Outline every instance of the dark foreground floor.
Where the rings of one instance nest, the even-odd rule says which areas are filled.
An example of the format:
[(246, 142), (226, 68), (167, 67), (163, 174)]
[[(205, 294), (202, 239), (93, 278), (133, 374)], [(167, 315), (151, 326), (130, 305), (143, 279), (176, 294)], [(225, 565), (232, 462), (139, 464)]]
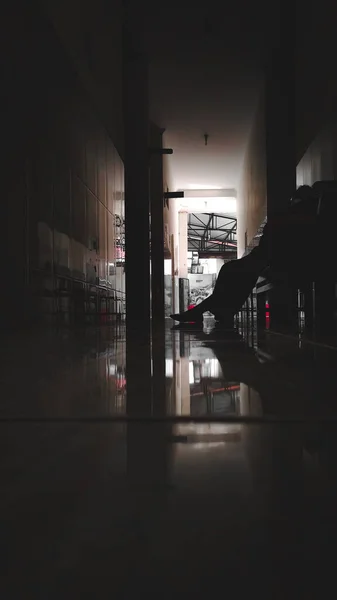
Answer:
[[(336, 596), (334, 575), (337, 552), (337, 354), (334, 349), (269, 334), (247, 345), (240, 336), (217, 330), (210, 323), (204, 331), (166, 329), (164, 339), (156, 339), (151, 400), (145, 397), (143, 361), (133, 363), (127, 373), (131, 398), (126, 395), (125, 334), (123, 327), (73, 333), (59, 332), (12, 337), (1, 348), (1, 575), (1, 595), (4, 599), (137, 598), (240, 598), (251, 594), (271, 598), (318, 598)], [(138, 401), (141, 411), (132, 412)]]

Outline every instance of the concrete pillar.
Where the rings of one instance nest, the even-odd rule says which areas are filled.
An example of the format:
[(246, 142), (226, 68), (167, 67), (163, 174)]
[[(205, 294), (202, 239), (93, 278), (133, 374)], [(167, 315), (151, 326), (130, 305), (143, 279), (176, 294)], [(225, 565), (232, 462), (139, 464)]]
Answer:
[[(275, 22), (279, 21), (279, 26), (275, 29), (269, 53), (269, 59), (266, 71), (265, 88), (266, 123), (266, 156), (267, 178), (267, 208), (268, 220), (272, 219), (276, 212), (286, 206), (296, 188), (296, 150), (295, 107), (295, 11), (280, 1), (275, 10)], [(287, 325), (294, 325), (296, 320), (296, 305), (297, 291), (288, 288), (286, 273), (277, 273), (278, 279), (285, 282), (269, 293), (270, 313), (270, 328)], [(273, 243), (280, 244), (280, 236), (271, 235), (269, 253), (275, 256), (275, 251), (279, 254), (279, 248), (273, 249)]]
[[(31, 70), (29, 60), (32, 54), (29, 31), (35, 17), (40, 18), (33, 3), (11, 3), (1, 15), (1, 36), (3, 47), (6, 51), (2, 53), (2, 83), (1, 138), (3, 150), (1, 165), (1, 230), (0, 241), (1, 263), (0, 330), (12, 330), (31, 323), (33, 316), (29, 283), (29, 195), (28, 182), (30, 170), (29, 160), (32, 156), (37, 135), (35, 130), (37, 108), (32, 89), (27, 89), (27, 93), (22, 94), (22, 89), (31, 84)], [(21, 23), (27, 24), (27, 37), (22, 38)], [(18, 20), (18, 9), (21, 18)]]
[(187, 237), (188, 229), (188, 212), (179, 212), (179, 274), (179, 278), (187, 278), (188, 274), (188, 235)]
[(190, 386), (189, 375), (189, 366), (190, 364), (188, 355), (187, 357), (181, 357), (180, 361), (181, 371), (181, 416), (190, 416), (191, 406)]
[(2, 228), (1, 244), (3, 263), (1, 276), (5, 284), (2, 289), (0, 301), (0, 330), (5, 329), (13, 330), (29, 323), (32, 316), (29, 311), (31, 307), (29, 302), (30, 298), (28, 294), (28, 246), (27, 242), (28, 236), (28, 226), (27, 209), (28, 195), (25, 178), (24, 160), (21, 165), (16, 155), (17, 163), (14, 161), (15, 153), (9, 163), (8, 168), (4, 167), (3, 187)]
[(295, 14), (280, 0), (279, 5), (275, 10), (275, 22), (279, 21), (280, 25), (275, 29), (271, 46), (266, 70), (265, 87), (266, 137), (267, 185), (267, 209), (269, 217), (276, 210), (286, 205), (296, 187), (296, 149), (295, 126)]
[[(152, 152), (150, 162), (150, 193), (151, 215), (151, 253), (152, 275), (151, 279), (152, 299), (152, 315), (153, 323), (156, 327), (165, 320), (164, 296), (164, 218), (163, 195), (163, 162), (162, 155), (158, 152)], [(151, 127), (151, 148), (160, 150), (162, 147), (162, 137), (163, 131), (153, 125)]]
[(150, 338), (150, 262), (149, 239), (149, 131), (148, 68), (142, 33), (142, 21), (145, 17), (143, 9), (135, 0), (127, 0), (124, 4), (123, 72), (124, 70), (123, 93), (125, 148), (125, 219), (126, 253), (126, 344), (127, 395), (128, 412), (143, 414), (151, 410), (151, 361)]
[(189, 357), (182, 357), (174, 353), (174, 369), (173, 386), (174, 400), (175, 414), (178, 416), (189, 416), (191, 407), (190, 385), (189, 380)]
[(163, 131), (151, 123), (150, 130), (150, 146), (153, 150), (150, 159), (150, 193), (151, 215), (151, 260), (152, 272), (151, 279), (152, 301), (152, 350), (153, 372), (152, 382), (153, 402), (153, 414), (159, 416), (165, 416), (167, 411), (166, 398), (165, 355), (165, 317), (164, 294), (164, 222), (163, 199), (163, 160), (159, 150), (163, 147), (162, 138)]

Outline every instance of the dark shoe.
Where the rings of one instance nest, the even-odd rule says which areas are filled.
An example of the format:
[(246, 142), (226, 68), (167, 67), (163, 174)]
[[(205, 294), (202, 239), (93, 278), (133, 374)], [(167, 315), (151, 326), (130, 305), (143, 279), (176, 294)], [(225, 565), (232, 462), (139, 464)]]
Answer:
[(199, 322), (199, 323), (203, 321), (203, 315), (189, 315), (188, 312), (190, 311), (187, 311), (183, 313), (179, 313), (171, 315), (169, 316), (174, 320), (179, 322), (190, 323), (194, 323)]
[(211, 308), (213, 304), (213, 300), (212, 295), (198, 304), (194, 307), (188, 310), (181, 313), (178, 313), (171, 315), (170, 314), (171, 318), (179, 322), (185, 322), (196, 323), (194, 322), (203, 323), (203, 314), (208, 311), (213, 312)]
[(182, 322), (174, 326), (171, 329), (171, 331), (198, 332), (202, 331), (203, 325), (202, 323), (194, 322), (196, 323), (190, 322)]

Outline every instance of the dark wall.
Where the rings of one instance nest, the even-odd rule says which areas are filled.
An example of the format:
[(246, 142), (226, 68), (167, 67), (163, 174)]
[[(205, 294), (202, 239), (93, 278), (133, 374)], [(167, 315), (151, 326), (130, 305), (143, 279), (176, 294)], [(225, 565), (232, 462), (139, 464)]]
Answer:
[(296, 63), (296, 86), (294, 92), (296, 107), (296, 120), (297, 124), (296, 147), (297, 161), (301, 159), (311, 142), (331, 119), (333, 114), (336, 110), (337, 94), (337, 67), (335, 58), (337, 51), (337, 39), (335, 31), (336, 21), (336, 3), (332, 0), (312, 0), (308, 2), (304, 0), (297, 0)]
[(124, 158), (124, 142), (123, 119), (121, 119), (123, 94), (122, 87), (122, 46), (123, 24), (123, 0), (95, 0), (95, 2), (83, 2), (83, 0), (39, 0), (40, 5), (52, 21), (58, 36), (69, 58), (74, 66), (83, 87), (87, 92), (112, 138), (120, 156)]
[(337, 114), (333, 119), (320, 131), (310, 145), (297, 166), (297, 185), (311, 185), (319, 180), (330, 180), (337, 179)]
[(1, 34), (4, 45), (2, 56), (4, 64), (3, 74), (4, 107), (2, 111), (2, 136), (5, 155), (3, 166), (3, 187), (1, 199), (1, 238), (3, 265), (2, 273), (1, 316), (2, 324), (19, 324), (46, 316), (56, 316), (67, 321), (75, 316), (84, 318), (85, 312), (113, 310), (113, 290), (116, 286), (115, 275), (109, 264), (115, 263), (115, 213), (122, 211), (123, 197), (123, 164), (112, 142), (101, 123), (52, 26), (40, 9), (36, 1), (28, 3), (14, 1), (1, 17)]

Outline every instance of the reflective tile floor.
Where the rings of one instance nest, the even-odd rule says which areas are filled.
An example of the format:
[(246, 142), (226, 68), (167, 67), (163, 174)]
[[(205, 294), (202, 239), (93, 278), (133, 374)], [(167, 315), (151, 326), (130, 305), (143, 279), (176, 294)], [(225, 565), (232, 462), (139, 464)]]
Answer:
[(12, 337), (1, 345), (0, 439), (1, 443), (1, 583), (3, 599), (134, 598), (199, 598), (225, 596), (238, 599), (251, 593), (270, 598), (321, 598), (335, 593), (334, 571), (337, 543), (337, 350), (275, 334), (250, 332), (249, 337), (216, 329), (210, 320), (202, 329), (174, 329), (169, 322), (164, 332), (153, 331), (153, 364), (146, 367), (146, 347), (126, 348), (124, 326), (73, 332), (47, 332)]

